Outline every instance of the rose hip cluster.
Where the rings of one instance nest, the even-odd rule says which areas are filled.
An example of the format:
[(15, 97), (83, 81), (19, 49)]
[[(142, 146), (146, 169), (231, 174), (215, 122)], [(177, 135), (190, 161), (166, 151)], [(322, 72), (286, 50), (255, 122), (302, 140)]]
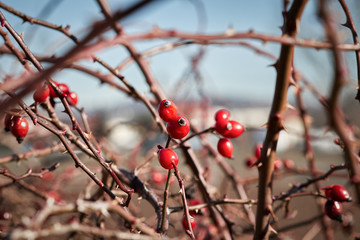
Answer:
[[(61, 83), (59, 83), (55, 81), (53, 81), (55, 84), (61, 91), (61, 92), (65, 98), (66, 96), (66, 98), (70, 105), (75, 106), (78, 102), (78, 96), (76, 92), (71, 92), (67, 84)], [(49, 95), (52, 100), (58, 97), (58, 96), (53, 88), (49, 85), (48, 84), (49, 94)]]
[(345, 188), (341, 185), (331, 185), (325, 188), (324, 187), (325, 195), (328, 199), (325, 205), (325, 213), (329, 218), (342, 222), (342, 206), (341, 202), (347, 202), (351, 201), (351, 198), (346, 188)]
[[(20, 114), (21, 110), (17, 109), (12, 109), (13, 114), (8, 113), (5, 117), (4, 122), (5, 128), (4, 126), (5, 131), (10, 132), (15, 136), (19, 144), (24, 140), (24, 138), (27, 134), (29, 129), (29, 125), (26, 119)], [(33, 98), (35, 102), (35, 104), (39, 104), (45, 101), (49, 96), (52, 100), (58, 97), (58, 96), (52, 87), (47, 83), (43, 83), (35, 90), (33, 94)], [(77, 104), (78, 100), (78, 95), (74, 92), (70, 92), (68, 85), (54, 81), (55, 84), (59, 87), (62, 92), (62, 94), (66, 97), (69, 104), (73, 106)]]
[[(188, 120), (183, 116), (177, 115), (177, 108), (175, 104), (171, 101), (167, 99), (165, 99), (160, 102), (158, 109), (158, 112), (161, 119), (168, 123), (166, 126), (169, 137), (176, 139), (181, 139), (187, 136), (190, 130), (190, 124)], [(158, 159), (161, 166), (166, 169), (173, 169), (175, 164), (176, 167), (178, 163), (178, 157), (176, 153), (172, 150), (168, 148), (163, 148), (160, 146), (157, 147), (159, 148), (158, 155)]]
[(238, 122), (234, 120), (230, 120), (229, 118), (230, 116), (230, 112), (224, 109), (219, 109), (215, 114), (215, 131), (223, 137), (219, 139), (217, 146), (218, 152), (223, 156), (227, 158), (232, 158), (233, 156), (233, 143), (228, 139), (231, 138), (236, 138), (240, 136), (244, 131), (244, 126)]
[[(34, 91), (33, 97), (34, 101), (38, 104), (44, 102), (49, 96), (52, 101), (56, 98), (58, 98), (58, 96), (55, 91), (49, 84), (45, 83), (39, 87)], [(73, 92), (71, 92), (67, 84), (61, 83), (54, 81), (56, 85), (61, 91), (64, 97), (66, 97), (70, 105), (74, 106), (76, 105), (78, 101), (78, 97), (77, 93)]]

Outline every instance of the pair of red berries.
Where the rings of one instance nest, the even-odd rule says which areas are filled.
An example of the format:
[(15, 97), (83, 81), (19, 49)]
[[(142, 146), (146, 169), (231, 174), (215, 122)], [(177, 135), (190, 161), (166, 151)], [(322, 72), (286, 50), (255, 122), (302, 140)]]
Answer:
[(16, 138), (19, 144), (22, 143), (23, 140), (25, 136), (26, 136), (29, 129), (29, 125), (27, 121), (24, 117), (19, 116), (15, 116), (11, 114), (7, 114), (5, 117), (5, 131), (10, 131)]
[[(203, 215), (204, 213), (205, 212), (201, 209), (197, 210), (190, 210), (189, 212), (190, 216), (190, 220), (191, 228), (193, 229), (197, 226), (197, 222), (195, 218), (196, 215)], [(193, 200), (189, 200), (188, 205), (191, 206), (198, 205), (203, 203), (202, 201), (195, 199), (191, 199)], [(190, 229), (188, 227), (188, 226), (185, 215), (182, 220), (183, 228), (186, 230)]]
[(325, 193), (325, 195), (328, 199), (325, 205), (325, 213), (329, 218), (342, 222), (342, 206), (341, 202), (347, 202), (351, 201), (351, 198), (347, 190), (347, 189), (340, 185), (332, 185), (325, 188), (324, 187)]
[(216, 132), (223, 136), (223, 137), (219, 139), (217, 146), (217, 149), (219, 153), (223, 156), (228, 158), (232, 158), (233, 156), (233, 143), (228, 139), (230, 138), (234, 138), (238, 137), (244, 132), (244, 128), (243, 125), (238, 122), (233, 120), (229, 120), (230, 114), (230, 112), (224, 109), (221, 109), (215, 113), (215, 128)]
[(175, 104), (171, 101), (167, 99), (165, 99), (160, 102), (158, 109), (159, 115), (165, 122), (167, 122), (166, 128), (168, 133), (171, 138), (177, 139), (181, 139), (185, 137), (189, 133), (190, 129), (190, 124), (188, 120), (183, 116), (178, 116), (177, 113), (177, 108)]
[[(61, 91), (63, 96), (66, 97), (70, 105), (75, 106), (78, 102), (78, 96), (76, 92), (71, 92), (67, 84), (61, 83), (59, 83), (55, 81), (53, 81)], [(54, 99), (58, 97), (58, 96), (53, 88), (49, 85), (47, 85), (47, 89), (49, 90), (48, 95), (52, 99)], [(34, 99), (37, 103), (38, 102), (35, 98), (35, 92), (34, 94)], [(39, 101), (41, 102), (45, 101), (46, 97), (45, 98), (43, 101)], [(45, 93), (45, 89), (43, 92)]]

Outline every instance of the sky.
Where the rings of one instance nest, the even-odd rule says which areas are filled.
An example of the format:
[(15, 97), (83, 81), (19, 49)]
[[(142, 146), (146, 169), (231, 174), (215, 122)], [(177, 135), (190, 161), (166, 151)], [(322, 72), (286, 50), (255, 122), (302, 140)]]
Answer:
[[(225, 101), (229, 99), (247, 102), (260, 102), (270, 105), (273, 93), (276, 75), (274, 68), (268, 66), (274, 62), (242, 46), (205, 46), (205, 54), (199, 66), (199, 72), (202, 77), (200, 84), (196, 83), (193, 78), (184, 77), (190, 66), (190, 58), (198, 52), (201, 46), (191, 46), (178, 47), (175, 51), (161, 53), (150, 58), (151, 69), (167, 95), (182, 99), (199, 99), (198, 90), (201, 85), (201, 93), (213, 100)], [(175, 29), (181, 31), (195, 33), (222, 33), (231, 27), (238, 32), (243, 32), (251, 30), (261, 33), (281, 35), (282, 15), (282, 0), (260, 0), (246, 1), (230, 0), (226, 1), (214, 0), (199, 1), (193, 0), (161, 0), (152, 6), (121, 22), (125, 31), (129, 34), (148, 32), (155, 26), (164, 29)], [(42, 18), (50, 22), (64, 26), (69, 25), (72, 33), (81, 38), (87, 32), (85, 27), (103, 17), (95, 1), (83, 0), (74, 1), (70, 0), (52, 1), (55, 5), (44, 14), (43, 9), (48, 6), (49, 0), (30, 1), (26, 0), (5, 0), (4, 3), (30, 16)], [(79, 105), (91, 111), (104, 108), (111, 108), (128, 101), (124, 94), (107, 86), (100, 85), (98, 80), (73, 70), (65, 70), (53, 76), (56, 81), (67, 83), (73, 91), (77, 92), (79, 96)], [(33, 52), (40, 55), (55, 55), (60, 56), (74, 45), (70, 40), (56, 31), (24, 23), (18, 18), (0, 9), (16, 31), (23, 34), (25, 41)], [(307, 76), (324, 94), (328, 93), (332, 75), (330, 54), (325, 51), (317, 51), (309, 49), (296, 48), (295, 66)], [(320, 39), (323, 35), (316, 13), (316, 1), (309, 1), (302, 19), (299, 37)], [(120, 45), (95, 54), (114, 67), (118, 65), (128, 57), (128, 53)], [(121, 73), (141, 92), (148, 94), (149, 90), (141, 73), (136, 65), (132, 64)], [(153, 40), (134, 43), (138, 50), (142, 52), (174, 40)], [(269, 43), (264, 44), (259, 41), (247, 41), (277, 56), (280, 48), (279, 44)], [(5, 62), (0, 69), (1, 78), (6, 74), (11, 74), (22, 68), (14, 67), (14, 60)], [(350, 66), (350, 88), (355, 88), (354, 54), (350, 53), (348, 57)], [(114, 12), (133, 1), (125, 1), (113, 0), (108, 2)], [(90, 60), (84, 60), (80, 63), (107, 74), (102, 67)], [(343, 29), (345, 39), (351, 39), (350, 35)], [(343, 16), (339, 12), (337, 16), (341, 20)], [(113, 34), (108, 34), (104, 37), (112, 38)], [(177, 87), (179, 83), (184, 83), (182, 88)], [(355, 1), (349, 1), (351, 5)]]

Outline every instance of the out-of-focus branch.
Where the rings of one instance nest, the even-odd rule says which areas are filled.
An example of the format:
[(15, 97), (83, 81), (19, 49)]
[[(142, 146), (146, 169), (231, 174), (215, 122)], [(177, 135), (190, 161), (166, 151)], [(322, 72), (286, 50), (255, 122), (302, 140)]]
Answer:
[(326, 34), (329, 40), (332, 44), (332, 48), (334, 60), (334, 78), (329, 100), (329, 118), (331, 126), (339, 136), (344, 145), (345, 162), (349, 170), (350, 178), (351, 181), (354, 185), (357, 196), (357, 201), (360, 205), (360, 168), (358, 152), (359, 152), (359, 146), (356, 146), (352, 139), (354, 139), (353, 133), (348, 126), (344, 114), (339, 105), (340, 91), (346, 82), (347, 77), (346, 66), (338, 45), (339, 43), (336, 31), (331, 18), (326, 7), (325, 1), (321, 0), (319, 8), (319, 15), (323, 22)]

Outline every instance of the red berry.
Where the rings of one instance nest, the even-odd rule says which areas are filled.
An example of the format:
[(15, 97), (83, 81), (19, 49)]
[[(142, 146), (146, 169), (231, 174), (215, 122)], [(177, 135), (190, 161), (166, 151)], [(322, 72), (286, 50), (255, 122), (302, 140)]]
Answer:
[(250, 168), (253, 167), (256, 162), (257, 162), (257, 158), (253, 156), (251, 156), (247, 158), (246, 157), (245, 162), (246, 166)]
[(262, 144), (257, 144), (254, 148), (254, 154), (257, 159), (259, 159), (261, 154), (262, 146), (263, 148)]
[(231, 123), (230, 123), (227, 121), (217, 121), (215, 124), (215, 131), (221, 135), (224, 136), (230, 131), (232, 127)]
[(45, 101), (48, 97), (50, 93), (50, 90), (47, 84), (45, 84), (36, 89), (33, 95), (33, 98), (35, 102), (40, 103)]
[(190, 130), (190, 124), (188, 120), (184, 117), (180, 116), (177, 116), (175, 121), (168, 122), (166, 127), (169, 135), (170, 135), (171, 138), (178, 139), (184, 138), (189, 132)]
[[(68, 85), (63, 83), (59, 83), (55, 81), (54, 82), (58, 87), (61, 91), (63, 95), (64, 96), (66, 97), (69, 93), (69, 89)], [(49, 86), (50, 92), (50, 97), (53, 98), (57, 98), (58, 96), (55, 91), (51, 86)]]
[(217, 122), (219, 121), (227, 123), (229, 119), (230, 114), (229, 111), (228, 111), (224, 109), (222, 109), (218, 110), (215, 114), (215, 121)]
[[(204, 213), (204, 211), (202, 211), (206, 209), (195, 209), (197, 210), (190, 210), (189, 213), (191, 216), (199, 215), (203, 215)], [(203, 204), (203, 202), (199, 200), (195, 199), (191, 199), (190, 201), (189, 199), (188, 205), (191, 206), (202, 204)]]
[(67, 84), (61, 83), (59, 84), (58, 85), (58, 86), (62, 92), (63, 95), (66, 96), (68, 95), (70, 91), (69, 92), (69, 88)]
[(159, 115), (164, 121), (168, 122), (177, 120), (177, 108), (175, 104), (171, 101), (167, 99), (165, 99), (161, 101), (158, 108)]
[(67, 95), (67, 99), (70, 105), (75, 106), (78, 102), (78, 97), (77, 93), (73, 92), (69, 92), (68, 97)]
[[(190, 220), (191, 228), (193, 229), (195, 228), (197, 224), (196, 219), (191, 216), (190, 215)], [(188, 230), (189, 229), (187, 223), (185, 215), (182, 220), (182, 223), (185, 230)]]
[(167, 148), (163, 148), (158, 151), (158, 159), (161, 166), (166, 169), (172, 169), (174, 168), (173, 163), (176, 167), (177, 165), (179, 160), (177, 154), (172, 150)]
[(229, 138), (236, 138), (240, 136), (244, 131), (244, 126), (238, 122), (233, 120), (231, 120), (227, 123), (230, 124), (231, 124), (230, 130), (229, 128), (227, 125), (227, 127), (229, 130), (230, 131), (226, 131), (223, 136)]
[(295, 166), (295, 164), (293, 160), (291, 159), (285, 159), (284, 162), (284, 166), (286, 169), (290, 169), (290, 170), (294, 168)]
[(283, 164), (281, 160), (279, 158), (275, 158), (274, 161), (274, 169), (275, 171), (280, 169), (281, 167), (282, 169)]
[[(55, 91), (51, 86), (52, 85), (48, 84), (49, 92), (50, 97), (53, 98), (57, 98), (58, 97)], [(59, 83), (55, 81), (52, 82), (56, 83), (54, 84), (58, 86)]]
[(233, 154), (233, 145), (231, 141), (229, 139), (225, 138), (220, 138), (217, 145), (218, 152), (223, 156), (227, 158), (232, 158)]
[(336, 201), (330, 200), (328, 200), (325, 205), (325, 214), (330, 218), (334, 220), (336, 220), (342, 222), (342, 217), (341, 215), (342, 211), (342, 207), (341, 203)]
[(334, 201), (342, 202), (347, 201), (351, 201), (351, 197), (350, 197), (349, 193), (346, 188), (345, 188), (341, 185), (332, 185), (325, 188), (325, 193), (326, 197), (327, 197)]
[(12, 129), (11, 127), (11, 132), (17, 139), (18, 143), (20, 143), (22, 142), (24, 137), (26, 136), (29, 128), (29, 125), (26, 119), (21, 117), (14, 117), (13, 120)]

